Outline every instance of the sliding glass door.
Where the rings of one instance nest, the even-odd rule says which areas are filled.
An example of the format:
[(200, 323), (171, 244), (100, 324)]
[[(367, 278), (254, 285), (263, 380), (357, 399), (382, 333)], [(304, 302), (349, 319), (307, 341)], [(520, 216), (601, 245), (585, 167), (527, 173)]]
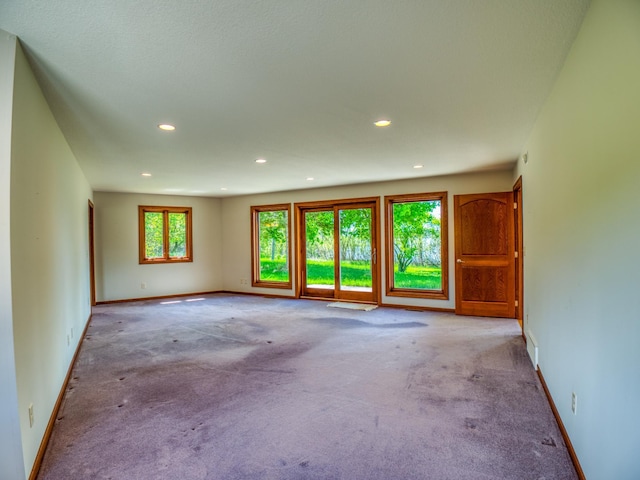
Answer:
[(298, 262), (301, 296), (370, 302), (377, 302), (377, 280), (378, 276), (377, 255), (377, 234), (376, 225), (377, 201), (346, 201), (336, 204), (306, 204), (297, 205), (299, 227), (298, 252)]

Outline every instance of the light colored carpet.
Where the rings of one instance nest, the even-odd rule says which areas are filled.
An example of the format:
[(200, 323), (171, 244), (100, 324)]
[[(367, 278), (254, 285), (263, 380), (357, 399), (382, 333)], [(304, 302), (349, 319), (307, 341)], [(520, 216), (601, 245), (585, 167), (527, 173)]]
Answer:
[(542, 388), (528, 359), (516, 320), (459, 317), (449, 314), (382, 308), (369, 312), (326, 308), (325, 302), (219, 294), (167, 303), (151, 301), (99, 306), (95, 311), (80, 353), (38, 477), (42, 480), (109, 479), (113, 480), (292, 479), (406, 480), (573, 479), (577, 478)]
[(357, 303), (347, 302), (332, 302), (327, 305), (327, 307), (348, 309), (352, 310), (369, 311), (376, 309), (377, 305)]

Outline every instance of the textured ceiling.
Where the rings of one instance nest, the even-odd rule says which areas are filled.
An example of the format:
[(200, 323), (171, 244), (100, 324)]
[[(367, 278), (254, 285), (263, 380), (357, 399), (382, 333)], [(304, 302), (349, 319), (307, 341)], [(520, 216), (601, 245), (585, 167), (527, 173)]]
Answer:
[[(96, 191), (106, 191), (223, 196), (437, 175), (510, 166), (516, 160), (577, 32), (589, 2), (585, 0), (263, 0), (170, 1), (166, 0), (1, 0), (0, 27), (20, 39), (54, 113), (87, 178)], [(174, 123), (178, 129), (170, 134), (159, 131), (155, 125), (165, 122)], [(386, 129), (375, 128), (372, 123), (383, 116), (394, 122)], [(264, 165), (254, 163), (259, 156), (269, 160)]]

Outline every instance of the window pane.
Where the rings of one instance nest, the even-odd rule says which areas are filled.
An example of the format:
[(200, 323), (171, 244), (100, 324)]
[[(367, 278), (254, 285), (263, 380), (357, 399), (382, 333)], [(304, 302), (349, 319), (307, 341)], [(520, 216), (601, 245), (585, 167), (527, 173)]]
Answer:
[(186, 257), (187, 253), (187, 230), (186, 226), (187, 215), (184, 213), (168, 213), (169, 227), (169, 258), (182, 257)]
[(164, 254), (163, 247), (163, 231), (164, 227), (163, 220), (163, 212), (144, 212), (145, 232), (145, 258), (150, 259), (163, 258)]
[(441, 272), (442, 268), (441, 247), (441, 220), (440, 216), (441, 204), (439, 200), (427, 201), (405, 202), (393, 204), (393, 250), (394, 288), (403, 288), (423, 290), (442, 290)]
[(306, 240), (306, 281), (307, 287), (316, 288), (335, 289), (334, 248), (334, 212), (332, 211), (305, 212)]
[(279, 282), (289, 282), (288, 235), (288, 213), (285, 209), (275, 211), (262, 211), (258, 213), (259, 245), (259, 275), (258, 280), (262, 281)]
[(340, 252), (340, 286), (341, 290), (363, 291), (372, 292), (371, 237), (371, 224), (372, 208), (360, 208), (358, 209), (343, 209), (339, 210)]

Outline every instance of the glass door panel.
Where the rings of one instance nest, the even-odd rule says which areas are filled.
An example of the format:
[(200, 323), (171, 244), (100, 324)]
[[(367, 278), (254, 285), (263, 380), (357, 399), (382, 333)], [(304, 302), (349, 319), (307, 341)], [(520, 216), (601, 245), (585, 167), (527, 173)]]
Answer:
[(305, 243), (306, 285), (307, 289), (312, 289), (335, 290), (335, 253), (334, 230), (334, 210), (326, 210), (324, 211), (311, 211), (305, 212)]
[(372, 208), (351, 208), (338, 210), (339, 224), (339, 249), (340, 253), (339, 276), (339, 289), (343, 292), (347, 291), (354, 292), (373, 292), (372, 273), (372, 234), (371, 230), (372, 220)]
[(297, 222), (299, 235), (297, 265), (300, 282), (300, 295), (318, 298), (368, 302), (377, 302), (378, 282), (378, 268), (376, 261), (377, 234), (376, 229), (378, 203), (374, 201), (360, 202), (350, 202), (318, 204), (297, 206), (299, 214)]

